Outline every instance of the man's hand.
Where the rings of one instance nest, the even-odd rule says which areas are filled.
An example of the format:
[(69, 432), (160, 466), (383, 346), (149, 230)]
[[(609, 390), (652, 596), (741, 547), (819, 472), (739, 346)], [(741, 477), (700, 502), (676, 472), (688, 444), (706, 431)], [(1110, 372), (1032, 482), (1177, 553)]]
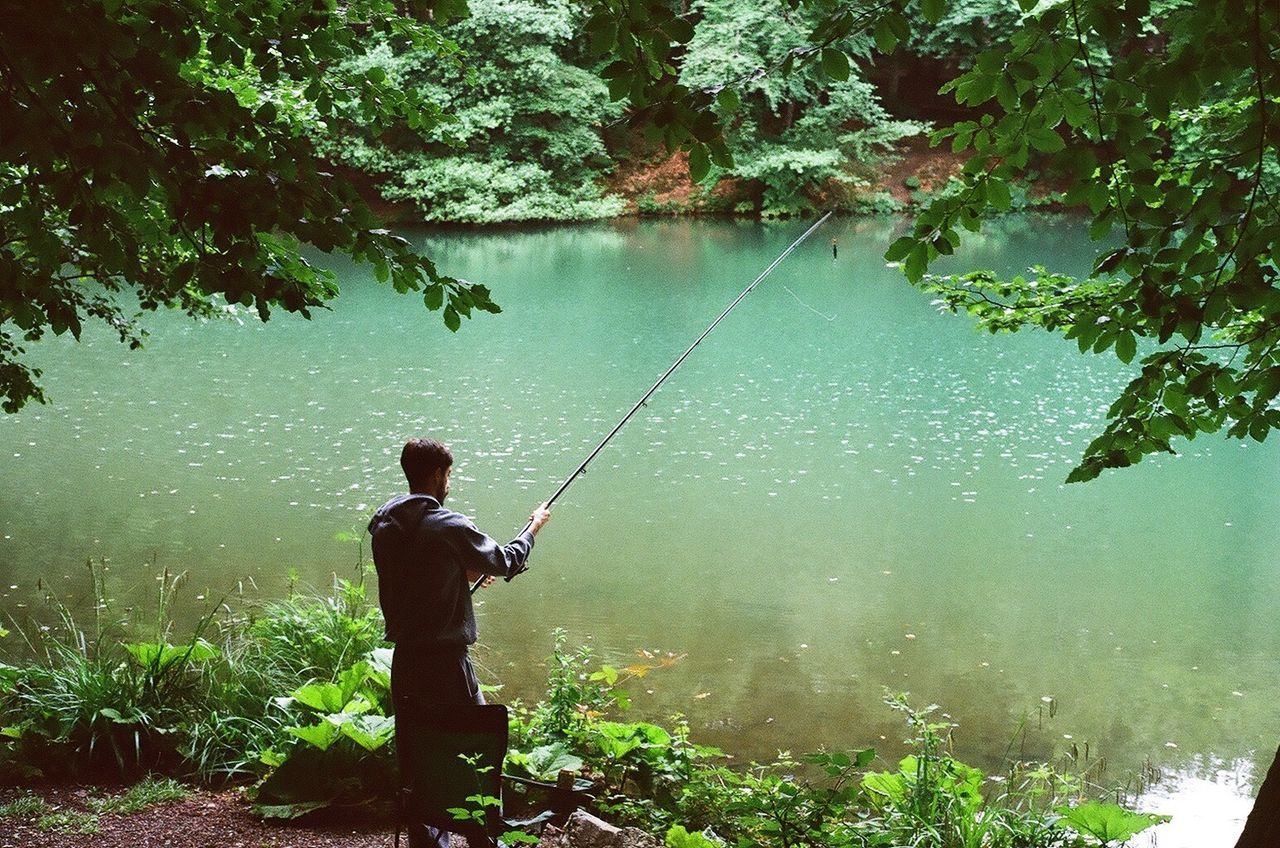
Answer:
[(474, 585), (478, 579), (481, 581), (477, 588), (486, 588), (495, 582), (496, 577), (492, 575), (486, 575), (477, 571), (467, 570), (468, 583)]
[(550, 520), (551, 514), (548, 508), (548, 504), (545, 503), (534, 510), (530, 517), (530, 531), (535, 537), (543, 525), (544, 525)]

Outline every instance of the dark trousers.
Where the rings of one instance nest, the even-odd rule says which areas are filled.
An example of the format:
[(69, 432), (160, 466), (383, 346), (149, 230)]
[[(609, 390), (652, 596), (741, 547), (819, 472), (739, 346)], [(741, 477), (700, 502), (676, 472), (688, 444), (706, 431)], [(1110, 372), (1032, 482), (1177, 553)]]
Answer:
[[(425, 708), (446, 708), (452, 705), (485, 704), (478, 681), (465, 647), (454, 650), (422, 649), (409, 646), (397, 646), (393, 654), (391, 677), (392, 696), (397, 718), (397, 735), (414, 716), (423, 714)], [(449, 848), (450, 831), (419, 824), (408, 827), (409, 848)], [(402, 758), (399, 765), (402, 776), (410, 772)], [(400, 757), (406, 746), (397, 744), (397, 752)]]

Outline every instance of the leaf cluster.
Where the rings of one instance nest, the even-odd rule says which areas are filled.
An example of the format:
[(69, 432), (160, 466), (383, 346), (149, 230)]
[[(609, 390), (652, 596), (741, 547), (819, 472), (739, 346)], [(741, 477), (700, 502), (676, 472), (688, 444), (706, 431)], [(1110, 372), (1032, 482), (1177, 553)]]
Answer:
[[(719, 90), (713, 111), (726, 130), (726, 140), (734, 152), (733, 162), (702, 163), (691, 153), (690, 170), (694, 179), (736, 177), (757, 186), (757, 209), (766, 217), (803, 214), (821, 205), (831, 205), (831, 191), (841, 192), (848, 203), (876, 164), (903, 138), (924, 131), (924, 124), (891, 119), (855, 62), (868, 63), (873, 39), (865, 29), (836, 29), (818, 52), (812, 53), (812, 36), (827, 20), (820, 12), (805, 8), (790, 10), (783, 1), (751, 5), (733, 0), (702, 0), (693, 7), (700, 16), (681, 68), (681, 81), (692, 89)], [(736, 81), (730, 86), (722, 85), (726, 77)], [(818, 61), (802, 61), (816, 55)]]
[(350, 255), (403, 292), (424, 290), (462, 316), (472, 309), (496, 310), (486, 290), (442, 275), (404, 240), (383, 229), (350, 183), (326, 171), (304, 124), (358, 111), (369, 133), (397, 123), (419, 130), (433, 123), (437, 109), (374, 73), (333, 72), (375, 37), (446, 55), (452, 48), (433, 25), (400, 14), (388, 0), (301, 4), (273, 2), (80, 0), (48, 7), (22, 6), (9, 10), (0, 40), (0, 236), (0, 401), (9, 413), (43, 396), (22, 347), (50, 333), (78, 336), (87, 321), (103, 322), (134, 348), (145, 341), (139, 313), (168, 306), (202, 318), (219, 315), (223, 304), (252, 306), (264, 321), (276, 308), (308, 316), (338, 293), (334, 277), (302, 256), (301, 244)]
[[(935, 198), (884, 257), (901, 264), (908, 278), (941, 295), (947, 309), (969, 311), (992, 331), (1039, 325), (1077, 341), (1082, 351), (1113, 352), (1126, 364), (1140, 355), (1141, 370), (1112, 405), (1106, 430), (1091, 443), (1069, 481), (1093, 479), (1105, 468), (1127, 466), (1154, 452), (1173, 451), (1172, 439), (1225, 429), (1230, 437), (1262, 440), (1280, 420), (1274, 401), (1280, 389), (1280, 289), (1280, 215), (1276, 153), (1280, 130), (1279, 10), (1272, 4), (1223, 1), (1194, 4), (1076, 0), (1043, 8), (1022, 2), (1024, 14), (1007, 47), (988, 50), (944, 89), (978, 115), (934, 134), (934, 141), (970, 153), (959, 190)], [(1043, 269), (1005, 281), (990, 273), (926, 276), (933, 260), (956, 252), (965, 230), (978, 231), (985, 214), (1010, 208), (1010, 185), (1032, 168), (1046, 168), (1065, 184), (1064, 201), (1090, 210), (1090, 234), (1102, 244), (1089, 275), (1082, 281)], [(1220, 51), (1220, 44), (1242, 45), (1240, 50)]]
[(361, 113), (315, 129), (320, 150), (335, 160), (373, 175), (385, 199), (412, 202), (425, 221), (492, 223), (528, 220), (574, 220), (611, 215), (621, 211), (621, 201), (602, 196), (595, 183), (610, 164), (601, 136), (601, 124), (618, 116), (604, 83), (592, 71), (578, 41), (584, 17), (578, 5), (566, 2), (534, 3), (523, 0), (473, 0), (468, 16), (442, 30), (459, 50), (444, 62), (435, 51), (412, 46), (402, 51), (386, 40), (350, 61), (344, 70), (377, 74), (440, 110), (439, 122), (423, 133), (389, 131), (368, 139)]

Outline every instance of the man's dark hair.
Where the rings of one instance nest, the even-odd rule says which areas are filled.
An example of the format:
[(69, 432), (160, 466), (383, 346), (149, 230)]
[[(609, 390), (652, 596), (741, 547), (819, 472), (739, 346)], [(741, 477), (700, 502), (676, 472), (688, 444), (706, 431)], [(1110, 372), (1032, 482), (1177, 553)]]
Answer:
[(405, 443), (401, 453), (400, 463), (411, 488), (421, 484), (426, 484), (436, 471), (450, 468), (453, 463), (453, 455), (445, 445), (433, 439), (423, 438), (414, 438)]

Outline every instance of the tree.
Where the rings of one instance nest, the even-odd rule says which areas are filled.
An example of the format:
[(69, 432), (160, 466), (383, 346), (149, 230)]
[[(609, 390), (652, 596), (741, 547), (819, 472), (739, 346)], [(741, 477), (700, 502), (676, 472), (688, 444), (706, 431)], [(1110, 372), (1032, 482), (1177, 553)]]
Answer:
[[(1126, 364), (1139, 357), (1142, 368), (1110, 409), (1108, 428), (1091, 443), (1069, 481), (1092, 479), (1105, 468), (1129, 466), (1151, 452), (1173, 452), (1173, 440), (1226, 428), (1229, 437), (1263, 439), (1280, 420), (1274, 401), (1280, 390), (1280, 292), (1277, 288), (1280, 231), (1277, 92), (1280, 7), (1263, 2), (1116, 4), (1077, 0), (1025, 15), (1009, 49), (980, 53), (973, 68), (947, 85), (959, 102), (983, 113), (934, 136), (972, 153), (959, 184), (920, 213), (910, 234), (895, 242), (885, 257), (901, 261), (908, 278), (941, 295), (946, 308), (969, 311), (993, 332), (1037, 325), (1076, 340), (1082, 352), (1112, 351)], [(928, 277), (928, 262), (959, 247), (962, 229), (978, 229), (987, 210), (1008, 208), (1008, 185), (1045, 166), (1064, 183), (1066, 201), (1090, 208), (1092, 237), (1103, 242), (1091, 275), (1083, 281), (1044, 269), (1008, 280), (985, 271)]]
[[(938, 294), (945, 309), (969, 312), (992, 332), (1039, 326), (1076, 340), (1081, 352), (1113, 352), (1124, 363), (1139, 359), (1140, 370), (1109, 409), (1106, 429), (1090, 445), (1067, 481), (1091, 480), (1106, 468), (1127, 467), (1153, 452), (1173, 452), (1175, 440), (1226, 429), (1228, 437), (1262, 440), (1280, 423), (1280, 196), (1280, 5), (1266, 0), (1216, 0), (1212, 2), (1073, 0), (1048, 4), (1019, 0), (1023, 13), (1007, 47), (981, 52), (972, 67), (944, 87), (976, 115), (936, 134), (958, 151), (972, 151), (959, 183), (918, 215), (909, 234), (891, 245), (885, 258), (902, 262), (907, 278)], [(979, 230), (985, 213), (1009, 208), (1009, 185), (1034, 168), (1047, 167), (1063, 182), (1067, 202), (1086, 205), (1092, 214), (1091, 235), (1102, 243), (1091, 274), (1082, 281), (1044, 268), (1006, 280), (986, 270), (946, 276), (928, 275), (929, 262), (958, 248), (964, 230)], [(1263, 784), (1238, 848), (1280, 844), (1280, 751)]]
[[(135, 348), (146, 334), (137, 321), (139, 309), (176, 308), (195, 316), (216, 314), (226, 303), (253, 306), (264, 321), (275, 307), (307, 315), (337, 294), (333, 275), (310, 264), (299, 252), (303, 243), (348, 254), (402, 291), (419, 291), (453, 330), (474, 309), (498, 311), (485, 288), (445, 276), (379, 224), (351, 185), (328, 171), (303, 126), (357, 111), (371, 134), (397, 121), (414, 130), (427, 130), (442, 119), (440, 107), (394, 87), (378, 69), (335, 71), (375, 39), (435, 52), (445, 60), (456, 50), (432, 25), (398, 13), (387, 0), (319, 1), (297, 4), (266, 0), (75, 0), (57, 4), (6, 4), (0, 36), (0, 381), (0, 403), (11, 413), (31, 399), (43, 400), (36, 371), (23, 361), (23, 345), (51, 332), (79, 335), (86, 320), (102, 320)], [(451, 10), (436, 3), (436, 21)]]
[(575, 42), (584, 18), (579, 6), (564, 0), (471, 0), (468, 16), (441, 30), (458, 45), (463, 62), (441, 61), (435, 50), (416, 48), (397, 54), (385, 40), (352, 61), (358, 71), (379, 68), (396, 88), (414, 90), (421, 98), (442, 108), (449, 117), (426, 133), (391, 131), (372, 143), (358, 132), (364, 118), (356, 112), (338, 125), (319, 129), (320, 150), (330, 158), (373, 175), (383, 198), (411, 201), (425, 221), (484, 223), (527, 220), (577, 220), (617, 215), (624, 206), (619, 198), (602, 197), (596, 183), (611, 164), (601, 137), (601, 125), (618, 117), (622, 106), (611, 102), (604, 82), (592, 71)]
[[(7, 3), (0, 35), (0, 405), (9, 413), (44, 397), (22, 346), (49, 333), (79, 335), (86, 321), (103, 320), (134, 348), (143, 344), (142, 312), (167, 306), (199, 317), (217, 314), (229, 305), (253, 306), (264, 321), (275, 308), (307, 315), (337, 294), (333, 274), (312, 265), (301, 253), (302, 244), (350, 255), (402, 292), (417, 291), (452, 331), (475, 310), (498, 312), (486, 287), (446, 276), (379, 224), (349, 180), (331, 172), (316, 143), (316, 126), (340, 127), (369, 141), (399, 132), (417, 133), (429, 147), (433, 131), (451, 118), (416, 85), (400, 90), (368, 52), (385, 48), (393, 55), (435, 55), (442, 68), (461, 67), (457, 46), (440, 29), (468, 12), (466, 0), (318, 0), (293, 4), (278, 0), (75, 0), (51, 6)], [(587, 4), (590, 52), (613, 60), (602, 70), (611, 99), (627, 99), (645, 126), (672, 148), (686, 147), (704, 174), (711, 158), (727, 167), (733, 162), (710, 107), (714, 93), (678, 85), (675, 60), (694, 30), (682, 11), (655, 0), (644, 4), (597, 0)]]
[[(692, 91), (720, 89), (714, 110), (726, 127), (726, 137), (734, 156), (733, 166), (717, 168), (716, 176), (734, 176), (760, 185), (760, 213), (767, 217), (808, 213), (818, 205), (838, 205), (850, 198), (831, 197), (831, 188), (864, 186), (878, 165), (902, 138), (924, 132), (926, 124), (892, 119), (857, 66), (850, 63), (849, 55), (863, 63), (869, 60), (873, 41), (867, 32), (852, 32), (827, 48), (821, 61), (796, 65), (790, 74), (759, 73), (810, 47), (809, 37), (817, 18), (812, 14), (787, 14), (784, 2), (744, 3), (733, 0), (699, 0), (692, 8), (699, 17), (681, 64), (680, 82)], [(741, 79), (729, 89), (723, 88), (724, 80)]]

